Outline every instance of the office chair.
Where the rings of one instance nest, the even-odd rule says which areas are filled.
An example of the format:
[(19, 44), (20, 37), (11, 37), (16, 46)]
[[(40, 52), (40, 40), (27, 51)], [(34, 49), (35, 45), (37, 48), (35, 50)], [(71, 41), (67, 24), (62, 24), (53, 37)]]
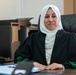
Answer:
[(63, 29), (70, 32), (76, 32), (76, 14), (69, 14), (67, 15), (61, 15), (61, 18)]

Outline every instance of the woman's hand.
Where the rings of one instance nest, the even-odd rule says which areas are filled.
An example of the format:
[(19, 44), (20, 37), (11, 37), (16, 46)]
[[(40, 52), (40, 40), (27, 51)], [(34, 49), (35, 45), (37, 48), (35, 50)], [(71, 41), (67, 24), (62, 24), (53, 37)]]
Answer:
[(61, 64), (56, 63), (52, 63), (51, 65), (46, 66), (41, 64), (37, 62), (34, 62), (34, 67), (40, 68), (42, 70), (53, 70), (60, 69), (65, 70), (64, 66)]
[(46, 66), (39, 63), (38, 62), (34, 62), (34, 67), (40, 68), (41, 70), (45, 70), (46, 68)]
[(56, 63), (52, 63), (52, 64), (46, 67), (46, 70), (51, 70), (60, 69), (64, 70), (65, 69), (63, 65), (61, 64)]

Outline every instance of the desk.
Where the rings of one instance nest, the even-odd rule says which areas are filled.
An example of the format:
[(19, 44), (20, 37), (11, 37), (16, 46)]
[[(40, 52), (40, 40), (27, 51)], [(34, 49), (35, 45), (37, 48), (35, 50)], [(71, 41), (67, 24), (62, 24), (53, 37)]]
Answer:
[[(76, 69), (66, 69), (65, 71), (61, 70), (54, 70), (42, 71), (37, 73), (29, 74), (32, 75), (76, 75)], [(1, 70), (0, 75), (6, 75), (4, 74), (11, 75), (12, 71), (13, 73), (14, 68), (10, 68), (8, 67), (9, 65), (5, 66), (2, 68), (1, 66), (0, 70), (0, 72)], [(6, 71), (6, 69), (7, 69), (7, 70)]]
[[(76, 70), (74, 69), (75, 70), (67, 69), (65, 71), (57, 70), (46, 72), (48, 71), (43, 71), (39, 73), (31, 74), (32, 75), (76, 75)], [(55, 71), (56, 73), (57, 74), (54, 73)]]
[(37, 32), (38, 30), (38, 26), (27, 26), (26, 28), (26, 32), (25, 33), (27, 38), (29, 34), (33, 32)]
[(20, 44), (28, 37), (28, 35), (32, 34), (30, 33), (38, 32), (38, 26), (34, 25), (36, 26), (32, 25), (30, 26), (20, 26), (19, 34), (19, 38)]

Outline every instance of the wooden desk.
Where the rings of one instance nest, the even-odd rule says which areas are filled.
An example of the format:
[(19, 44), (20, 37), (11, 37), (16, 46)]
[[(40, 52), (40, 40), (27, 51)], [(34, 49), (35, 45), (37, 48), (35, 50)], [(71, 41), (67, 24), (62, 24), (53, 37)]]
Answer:
[(33, 30), (34, 32), (38, 31), (38, 26), (27, 26), (26, 29), (26, 34), (25, 32), (27, 38), (29, 34), (31, 31), (31, 34)]
[(60, 75), (76, 75), (76, 69), (73, 70), (69, 69), (70, 70), (66, 70)]
[(32, 34), (30, 33), (38, 32), (38, 26), (32, 25), (30, 26), (20, 26), (19, 34), (19, 38), (20, 44), (28, 37), (28, 35)]
[(66, 71), (58, 70), (53, 70), (47, 71), (43, 71), (39, 73), (31, 74), (32, 75), (76, 75), (76, 69), (71, 69), (73, 70), (69, 69), (64, 70)]

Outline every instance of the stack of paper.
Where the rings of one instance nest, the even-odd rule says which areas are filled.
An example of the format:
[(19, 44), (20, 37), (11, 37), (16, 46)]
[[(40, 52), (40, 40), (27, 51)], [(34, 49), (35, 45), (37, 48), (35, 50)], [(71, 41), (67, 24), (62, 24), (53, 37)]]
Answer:
[[(11, 75), (11, 74), (16, 66), (17, 65), (0, 65), (0, 73), (1, 75), (4, 74)], [(33, 67), (31, 72), (34, 73), (35, 72), (39, 72), (41, 70), (39, 68)]]

